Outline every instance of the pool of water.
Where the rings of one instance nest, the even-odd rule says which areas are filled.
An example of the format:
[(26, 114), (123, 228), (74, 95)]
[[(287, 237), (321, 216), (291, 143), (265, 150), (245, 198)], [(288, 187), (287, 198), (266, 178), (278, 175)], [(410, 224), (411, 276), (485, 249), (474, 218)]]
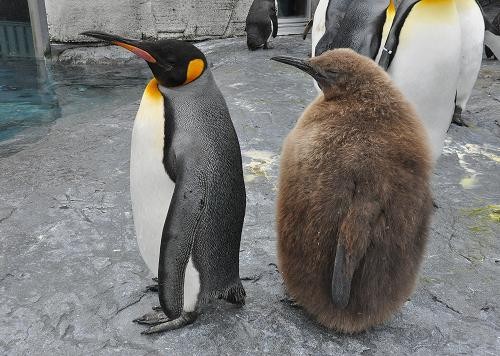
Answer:
[(83, 111), (91, 105), (95, 106), (106, 101), (111, 91), (118, 88), (133, 87), (142, 88), (151, 75), (147, 66), (133, 65), (122, 65), (110, 66), (94, 65), (76, 66), (56, 64), (56, 65), (30, 59), (10, 59), (0, 61), (0, 156), (8, 155), (21, 150), (23, 146), (39, 139), (48, 133), (51, 124), (60, 117)]

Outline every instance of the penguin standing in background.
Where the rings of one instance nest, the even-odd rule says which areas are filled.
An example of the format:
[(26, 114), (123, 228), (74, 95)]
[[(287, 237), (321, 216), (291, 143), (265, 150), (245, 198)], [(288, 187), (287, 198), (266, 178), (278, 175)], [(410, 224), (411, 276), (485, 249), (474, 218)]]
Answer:
[(481, 66), (484, 36), (484, 23), (481, 10), (475, 0), (449, 0), (445, 1), (423, 0), (403, 0), (398, 6), (385, 44), (379, 51), (379, 63), (390, 75), (399, 88), (414, 105), (428, 132), (434, 163), (439, 158), (447, 131), (452, 121), (460, 125), (465, 125), (460, 116), (470, 96)]
[(474, 0), (406, 0), (398, 1), (397, 8), (394, 0), (324, 0), (329, 3), (323, 15), (319, 5), (315, 15), (315, 20), (325, 18), (325, 32), (313, 32), (313, 54), (318, 55), (330, 49), (346, 47), (375, 60), (389, 73), (396, 84), (414, 105), (428, 132), (434, 163), (439, 159), (447, 130), (452, 121), (460, 125), (464, 125), (461, 116), (478, 75), (481, 63), (484, 32), (484, 23), (480, 8)]
[(274, 38), (277, 36), (278, 27), (277, 10), (278, 7), (277, 0), (254, 0), (249, 10), (246, 20), (246, 25), (245, 30), (247, 34), (247, 46), (252, 51), (262, 47), (266, 49), (270, 48), (268, 42), (271, 36)]
[(500, 12), (495, 18), (492, 23), (484, 16), (485, 27), (484, 42), (485, 47), (485, 51), (487, 58), (500, 59)]
[(199, 304), (210, 298), (221, 298), (235, 304), (244, 305), (245, 294), (239, 275), (239, 251), (246, 201), (239, 142), (224, 99), (214, 80), (203, 53), (192, 44), (176, 40), (145, 41), (131, 40), (100, 32), (87, 32), (83, 34), (126, 48), (145, 60), (155, 76), (146, 87), (134, 124), (131, 149), (131, 195), (134, 220), (139, 248), (147, 265), (158, 278), (159, 299), (162, 311), (149, 313), (135, 321), (153, 326), (144, 333), (152, 333), (176, 329), (196, 320)]
[(412, 107), (388, 76), (375, 62), (348, 49), (337, 49), (308, 60), (285, 57), (275, 57), (271, 59), (300, 68), (316, 79), (323, 92), (306, 109), (283, 144), (280, 168), (277, 208), (278, 253), (279, 265), (288, 293), (311, 315), (324, 326), (346, 333), (360, 332), (383, 322), (396, 312), (412, 293), (424, 252), (432, 206), (430, 187), (431, 158), (427, 143), (425, 130)]

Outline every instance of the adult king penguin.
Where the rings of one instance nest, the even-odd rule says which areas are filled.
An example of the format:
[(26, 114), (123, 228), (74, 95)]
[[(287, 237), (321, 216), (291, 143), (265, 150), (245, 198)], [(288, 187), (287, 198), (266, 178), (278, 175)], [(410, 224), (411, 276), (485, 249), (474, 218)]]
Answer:
[(85, 32), (84, 34), (128, 49), (146, 61), (154, 76), (145, 89), (133, 128), (131, 150), (131, 197), (138, 244), (145, 262), (154, 274), (158, 273), (159, 299), (162, 311), (149, 313), (135, 321), (153, 326), (144, 333), (152, 333), (175, 329), (191, 323), (196, 319), (199, 304), (208, 298), (221, 298), (236, 304), (244, 305), (245, 293), (239, 277), (239, 249), (246, 202), (240, 147), (225, 101), (212, 76), (203, 53), (192, 44), (176, 40), (144, 41), (132, 40), (100, 32)]
[(341, 47), (349, 47), (361, 54), (380, 61), (380, 65), (389, 73), (396, 84), (414, 105), (426, 128), (430, 141), (433, 161), (436, 162), (440, 155), (446, 133), (452, 120), (462, 125), (461, 113), (464, 109), (478, 75), (481, 63), (484, 34), (484, 23), (480, 8), (474, 0), (399, 0), (397, 8), (394, 0), (324, 0), (329, 3), (324, 13), (316, 12), (315, 19), (325, 19), (325, 32), (313, 30), (313, 54), (319, 55), (329, 49)]

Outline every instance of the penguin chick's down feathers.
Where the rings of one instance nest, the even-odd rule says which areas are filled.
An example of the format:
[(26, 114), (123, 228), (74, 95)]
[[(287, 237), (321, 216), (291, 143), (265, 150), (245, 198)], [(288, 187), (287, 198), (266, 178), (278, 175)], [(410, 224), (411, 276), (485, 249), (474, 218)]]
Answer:
[(288, 291), (305, 310), (324, 326), (348, 333), (359, 332), (383, 322), (399, 309), (412, 292), (425, 247), (432, 202), (429, 186), (431, 160), (424, 129), (411, 106), (391, 81), (389, 77), (375, 62), (348, 49), (337, 49), (308, 60), (300, 60), (287, 57), (274, 57), (278, 61), (293, 65), (310, 74), (317, 80), (324, 93), (310, 104), (284, 142), (281, 162), (277, 208), (278, 251), (279, 265)]

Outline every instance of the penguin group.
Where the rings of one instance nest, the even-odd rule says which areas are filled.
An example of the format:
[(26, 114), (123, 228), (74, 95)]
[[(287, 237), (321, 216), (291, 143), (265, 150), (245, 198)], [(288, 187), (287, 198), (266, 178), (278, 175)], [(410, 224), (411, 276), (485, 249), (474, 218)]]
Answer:
[(347, 0), (321, 0), (313, 21), (327, 25), (312, 29), (313, 55), (319, 55), (329, 49), (347, 47), (378, 62), (390, 75), (395, 83), (415, 107), (426, 129), (430, 140), (433, 162), (437, 161), (440, 156), (446, 133), (452, 121), (460, 125), (466, 125), (461, 115), (470, 96), (481, 65), (485, 32), (485, 25), (481, 9), (475, 0), (448, 0), (444, 1), (424, 0), (400, 0), (397, 5), (394, 0), (351, 1)]
[[(277, 239), (279, 267), (288, 292), (305, 311), (324, 326), (345, 333), (360, 332), (383, 322), (396, 312), (412, 293), (425, 250), (432, 207), (430, 174), (442, 148), (445, 135), (451, 120), (462, 125), (461, 114), (469, 98), (481, 65), (483, 45), (496, 57), (500, 52), (499, 31), (484, 18), (475, 0), (320, 0), (312, 22), (312, 59), (277, 56), (271, 59), (301, 69), (315, 80), (319, 95), (305, 110), (283, 144), (277, 199)], [(89, 31), (82, 34), (125, 48), (143, 59), (154, 76), (145, 88), (133, 126), (130, 162), (130, 189), (134, 223), (139, 250), (145, 263), (156, 279), (160, 306), (134, 321), (149, 326), (143, 333), (149, 334), (178, 329), (195, 321), (203, 304), (210, 299), (221, 299), (240, 306), (244, 305), (246, 294), (239, 277), (239, 253), (246, 203), (246, 194), (239, 141), (224, 98), (216, 84), (205, 55), (192, 43), (169, 39), (155, 41), (130, 39), (97, 31)], [(277, 2), (273, 0), (253, 0), (246, 21), (247, 45), (250, 50), (270, 48), (269, 41), (278, 31)]]

